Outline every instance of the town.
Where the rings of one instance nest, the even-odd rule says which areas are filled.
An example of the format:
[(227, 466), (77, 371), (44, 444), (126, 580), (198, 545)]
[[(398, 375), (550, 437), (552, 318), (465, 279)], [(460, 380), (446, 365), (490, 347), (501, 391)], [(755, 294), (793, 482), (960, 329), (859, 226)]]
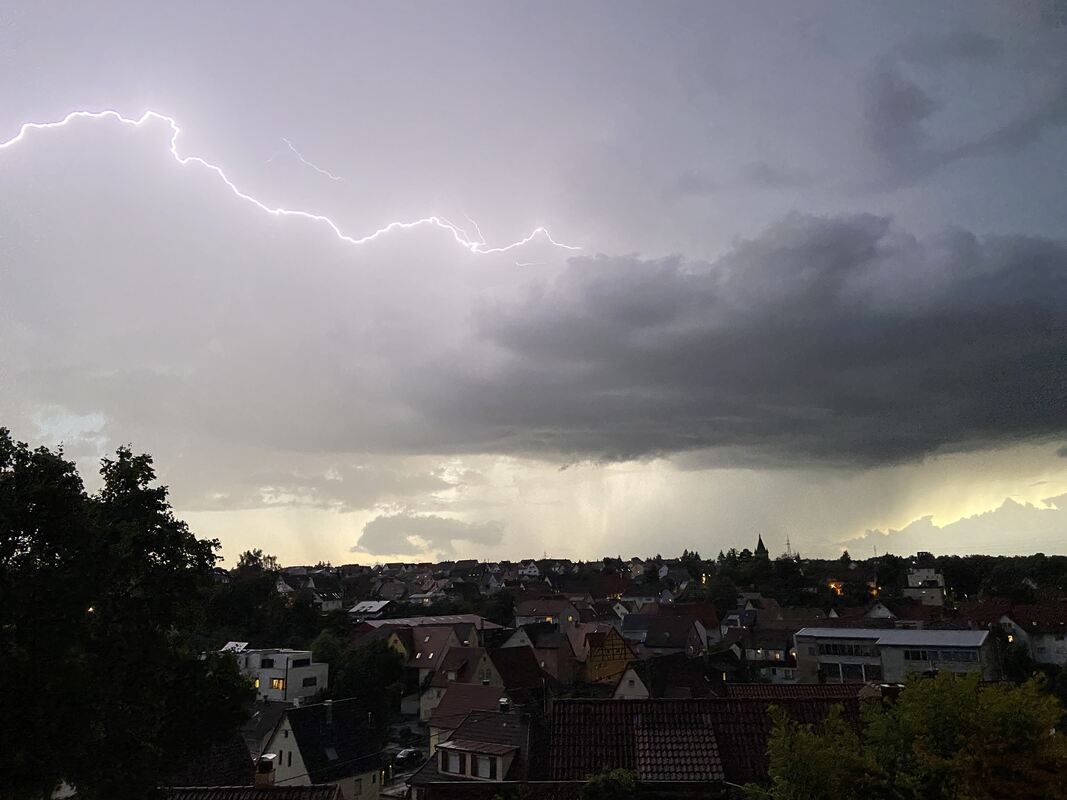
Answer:
[(706, 560), (687, 550), (681, 557), (607, 558), (590, 563), (548, 558), (488, 563), (472, 559), (431, 563), (279, 567), (273, 557), (249, 550), (235, 569), (214, 568), (218, 604), (257, 585), (271, 590), (265, 600), (307, 627), (240, 629), (240, 619), (217, 618), (223, 630), (243, 637), (223, 644), (256, 688), (256, 701), (236, 761), (257, 764), (256, 785), (334, 785), (346, 799), (494, 797), (505, 787), (528, 786), (559, 796), (578, 793), (589, 777), (607, 769), (628, 769), (637, 783), (707, 793), (768, 781), (771, 706), (785, 708), (806, 724), (820, 722), (837, 705), (858, 719), (861, 700), (894, 696), (911, 677), (972, 676), (984, 685), (1021, 680), (1043, 670), (1061, 696), (1067, 687), (1067, 558), (936, 558), (930, 554), (816, 561), (788, 552), (773, 558), (759, 536), (751, 547)]
[(786, 538), (784, 552), (772, 555), (761, 535), (708, 559), (695, 550), (583, 561), (548, 557), (492, 562), (470, 559), (410, 563), (286, 565), (260, 549), (244, 550), (229, 569), (218, 562), (219, 541), (200, 539), (173, 512), (149, 456), (122, 447), (100, 463), (101, 489), (89, 494), (62, 450), (32, 449), (0, 427), (0, 514), (4, 564), (0, 621), (7, 677), (18, 690), (5, 701), (20, 724), (4, 729), (0, 746), (13, 755), (8, 794), (14, 798), (164, 797), (179, 800), (350, 800), (527, 797), (585, 800), (649, 797), (1057, 797), (1067, 761), (1063, 730), (1067, 692), (1067, 556), (881, 555), (867, 559), (803, 557)]

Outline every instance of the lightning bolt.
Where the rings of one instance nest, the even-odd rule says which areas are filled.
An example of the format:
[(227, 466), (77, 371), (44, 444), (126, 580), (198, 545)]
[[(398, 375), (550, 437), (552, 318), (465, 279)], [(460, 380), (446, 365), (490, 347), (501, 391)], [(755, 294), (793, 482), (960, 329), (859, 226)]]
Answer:
[(139, 128), (149, 122), (156, 121), (166, 124), (171, 132), (168, 151), (171, 157), (181, 166), (195, 165), (215, 175), (233, 195), (272, 216), (301, 218), (326, 227), (341, 241), (354, 245), (362, 245), (393, 232), (428, 226), (438, 228), (449, 233), (455, 242), (473, 254), (484, 255), (507, 252), (525, 245), (537, 239), (542, 239), (555, 247), (574, 252), (582, 248), (556, 241), (545, 227), (539, 226), (531, 231), (526, 237), (502, 246), (488, 247), (483, 240), (473, 240), (458, 226), (437, 215), (409, 221), (394, 221), (366, 235), (356, 236), (345, 233), (330, 217), (304, 210), (270, 206), (242, 191), (228, 178), (222, 168), (198, 156), (180, 154), (177, 145), (182, 130), (174, 118), (155, 111), (145, 111), (140, 118), (129, 118), (111, 109), (100, 111), (77, 110), (69, 113), (60, 120), (49, 122), (28, 122), (23, 124), (16, 135), (5, 141), (0, 141), (0, 151), (7, 150), (24, 141), (30, 132), (62, 128), (79, 119), (97, 120), (110, 119), (123, 125)]
[(326, 170), (321, 168), (304, 157), (288, 139), (282, 137), (282, 140), (288, 148), (297, 158), (301, 163), (309, 167), (315, 171), (333, 181), (343, 181), (341, 177), (333, 174)]

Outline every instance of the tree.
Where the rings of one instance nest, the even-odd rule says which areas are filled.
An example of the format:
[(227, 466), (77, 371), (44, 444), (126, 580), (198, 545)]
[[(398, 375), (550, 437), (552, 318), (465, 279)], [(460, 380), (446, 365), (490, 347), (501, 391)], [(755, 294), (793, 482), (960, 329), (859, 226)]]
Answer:
[(768, 743), (770, 790), (756, 786), (749, 786), (747, 794), (750, 799), (772, 797), (776, 800), (835, 800), (839, 798), (879, 796), (874, 793), (880, 772), (870, 754), (866, 753), (858, 734), (843, 717), (840, 707), (834, 707), (819, 729), (796, 723), (780, 707), (771, 707), (770, 712), (773, 723), (772, 735)]
[(7, 693), (0, 749), (5, 755), (4, 791), (14, 796), (49, 796), (61, 780), (70, 783), (84, 799), (154, 797), (162, 776), (194, 755), (194, 749), (234, 734), (254, 693), (231, 656), (202, 655), (191, 644), (196, 626), (204, 616), (203, 596), (210, 583), (218, 542), (198, 540), (170, 510), (166, 487), (156, 486), (151, 457), (123, 448), (102, 463), (103, 486), (97, 495), (88, 496), (74, 466), (61, 453), (14, 442), (6, 429), (0, 429), (0, 656), (7, 685), (19, 690)]
[[(862, 731), (850, 734), (833, 716), (818, 732), (777, 715), (769, 745), (771, 785), (770, 796), (782, 800), (804, 797), (866, 797), (905, 800), (991, 800), (1008, 797), (1029, 800), (1066, 798), (1067, 788), (1061, 777), (1067, 768), (1067, 742), (1059, 729), (1064, 709), (1057, 699), (1044, 691), (1040, 678), (1015, 687), (1009, 684), (982, 685), (977, 675), (959, 676), (944, 672), (933, 678), (911, 677), (896, 702), (890, 705), (870, 704), (864, 709)], [(829, 789), (822, 794), (813, 780), (821, 773)], [(830, 754), (825, 763), (818, 762), (821, 753)]]
[(280, 567), (277, 557), (269, 554), (265, 555), (262, 549), (257, 548), (245, 551), (238, 557), (237, 569), (242, 572), (252, 571), (257, 572), (275, 572), (279, 571)]
[[(362, 646), (346, 646), (331, 665), (330, 674), (330, 694), (333, 699), (356, 699), (360, 707), (359, 717), (368, 718), (379, 734), (383, 733), (397, 708), (403, 688), (404, 670), (402, 657), (381, 640)], [(326, 643), (317, 640), (321, 650)]]
[(486, 604), (484, 617), (488, 620), (504, 627), (509, 627), (513, 624), (515, 617), (515, 596), (509, 592), (499, 591)]
[(639, 796), (637, 784), (633, 773), (625, 769), (606, 769), (600, 773), (590, 776), (581, 789), (581, 800), (632, 800)]

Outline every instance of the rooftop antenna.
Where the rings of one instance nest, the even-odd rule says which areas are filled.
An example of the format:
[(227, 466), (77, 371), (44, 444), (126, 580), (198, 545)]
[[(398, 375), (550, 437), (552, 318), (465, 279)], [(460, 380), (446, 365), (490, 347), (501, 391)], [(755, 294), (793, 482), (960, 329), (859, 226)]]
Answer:
[(786, 544), (786, 555), (791, 558), (793, 554), (792, 552), (790, 539), (787, 533)]

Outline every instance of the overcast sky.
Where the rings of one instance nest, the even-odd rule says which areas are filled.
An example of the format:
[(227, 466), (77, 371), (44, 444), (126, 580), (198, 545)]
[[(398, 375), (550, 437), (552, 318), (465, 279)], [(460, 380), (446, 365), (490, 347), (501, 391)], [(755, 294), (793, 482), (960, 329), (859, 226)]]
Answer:
[[(112, 109), (131, 119), (154, 110), (180, 126), (176, 153), (205, 161), (176, 163), (167, 122), (77, 118), (58, 128), (31, 130), (0, 151), (0, 422), (25, 441), (63, 445), (85, 471), (122, 442), (153, 454), (176, 507), (200, 535), (220, 538), (230, 565), (244, 548), (261, 546), (288, 563), (424, 557), (641, 554), (751, 546), (760, 532), (773, 551), (790, 542), (803, 553), (1067, 551), (1067, 4), (1062, 2), (612, 3), (228, 4), (7, 3), (0, 11), (0, 143), (17, 138), (24, 123), (60, 121), (71, 111)], [(485, 247), (464, 248), (449, 230), (425, 224), (352, 245), (319, 220), (272, 215), (233, 193), (207, 162), (262, 205), (319, 214), (355, 240), (394, 222), (440, 216)], [(523, 239), (541, 225), (567, 250), (542, 235), (506, 253), (476, 253)]]

